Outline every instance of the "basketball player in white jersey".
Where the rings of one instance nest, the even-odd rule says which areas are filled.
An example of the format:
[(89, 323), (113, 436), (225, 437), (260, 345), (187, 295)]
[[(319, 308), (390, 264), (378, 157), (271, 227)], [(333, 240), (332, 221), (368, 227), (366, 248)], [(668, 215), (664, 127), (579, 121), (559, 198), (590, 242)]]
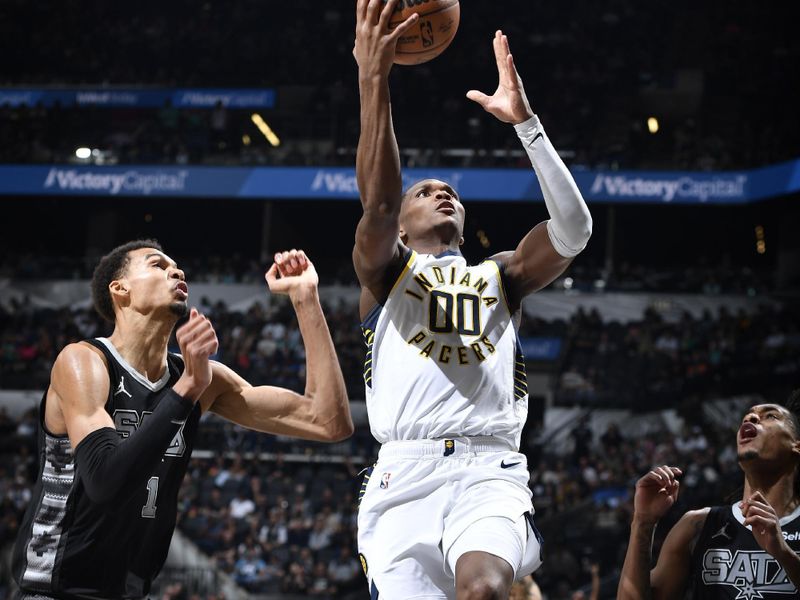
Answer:
[(357, 228), (353, 260), (361, 286), (360, 313), (368, 349), (364, 377), (372, 435), (382, 444), (377, 462), (362, 487), (358, 523), (358, 546), (373, 599), (443, 598), (474, 599), (507, 598), (513, 581), (533, 571), (541, 561), (539, 536), (532, 524), (532, 506), (526, 458), (517, 451), (527, 412), (525, 369), (515, 329), (523, 297), (552, 283), (586, 245), (592, 228), (591, 216), (573, 180), (530, 107), (504, 35), (498, 31), (493, 42), (501, 84), (491, 97), (473, 90), (467, 96), (502, 121), (513, 124), (539, 178), (551, 219), (535, 226), (515, 248), (470, 267), (460, 253), (465, 211), (456, 191), (447, 182), (422, 180), (403, 193), (398, 149), (392, 123), (388, 80), (398, 38), (418, 21), (415, 15), (390, 32), (387, 25), (397, 0), (358, 0), (355, 57), (358, 65), (361, 106), (361, 128), (356, 169), (364, 213)]

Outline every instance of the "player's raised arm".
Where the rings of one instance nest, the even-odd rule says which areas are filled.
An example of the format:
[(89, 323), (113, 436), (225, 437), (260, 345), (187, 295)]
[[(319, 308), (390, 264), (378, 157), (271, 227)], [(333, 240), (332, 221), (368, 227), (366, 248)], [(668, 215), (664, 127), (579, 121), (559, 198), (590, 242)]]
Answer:
[(683, 597), (689, 577), (691, 552), (708, 515), (708, 509), (687, 512), (670, 531), (662, 546), (656, 566), (651, 570), (653, 535), (658, 522), (677, 499), (679, 484), (676, 478), (682, 472), (675, 467), (663, 466), (655, 468), (637, 481), (634, 502), (634, 513), (629, 542), (619, 583), (617, 598), (621, 600), (666, 600)]
[(499, 86), (492, 97), (473, 89), (466, 95), (501, 121), (514, 125), (536, 172), (550, 216), (549, 220), (534, 227), (523, 239), (515, 250), (495, 257), (505, 264), (505, 270), (515, 301), (519, 302), (526, 295), (545, 287), (563, 272), (574, 257), (584, 249), (592, 232), (592, 220), (588, 209), (569, 171), (554, 149), (530, 105), (510, 51), (507, 37), (497, 30), (493, 43), (499, 76)]
[(393, 128), (388, 78), (393, 63), (398, 38), (419, 18), (416, 14), (390, 32), (388, 23), (398, 1), (358, 0), (357, 6), (355, 47), (353, 52), (358, 65), (361, 128), (356, 161), (357, 180), (363, 208), (363, 215), (357, 228), (353, 259), (356, 272), (363, 287), (374, 291), (376, 297), (383, 295), (379, 287), (383, 280), (384, 270), (392, 259), (399, 257), (399, 215), (402, 198), (402, 184), (399, 152)]
[(304, 395), (285, 388), (263, 385), (254, 387), (229, 368), (219, 363), (213, 363), (214, 374), (212, 382), (202, 401), (212, 411), (229, 420), (248, 428), (269, 433), (287, 435), (319, 441), (339, 441), (351, 436), (353, 428), (346, 388), (332, 339), (320, 304), (318, 292), (318, 277), (313, 265), (301, 250), (276, 254), (274, 263), (265, 276), (272, 293), (288, 295), (296, 312), (306, 354), (306, 382)]

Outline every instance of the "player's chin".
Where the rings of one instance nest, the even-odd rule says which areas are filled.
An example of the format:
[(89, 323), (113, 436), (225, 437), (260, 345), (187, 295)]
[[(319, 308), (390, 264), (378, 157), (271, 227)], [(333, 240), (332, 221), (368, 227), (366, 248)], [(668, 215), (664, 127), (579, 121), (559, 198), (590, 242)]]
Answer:
[(175, 301), (170, 304), (169, 307), (170, 312), (179, 318), (186, 317), (189, 313), (189, 307), (187, 301)]

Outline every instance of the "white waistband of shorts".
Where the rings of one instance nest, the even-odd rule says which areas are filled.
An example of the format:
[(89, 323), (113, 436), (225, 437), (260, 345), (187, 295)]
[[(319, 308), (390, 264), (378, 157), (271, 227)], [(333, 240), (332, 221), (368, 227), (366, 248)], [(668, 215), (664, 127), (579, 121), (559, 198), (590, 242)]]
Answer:
[(382, 444), (378, 456), (379, 460), (387, 458), (411, 458), (461, 456), (474, 454), (500, 452), (517, 451), (504, 440), (488, 436), (475, 436), (445, 439), (417, 440), (404, 440), (392, 441)]

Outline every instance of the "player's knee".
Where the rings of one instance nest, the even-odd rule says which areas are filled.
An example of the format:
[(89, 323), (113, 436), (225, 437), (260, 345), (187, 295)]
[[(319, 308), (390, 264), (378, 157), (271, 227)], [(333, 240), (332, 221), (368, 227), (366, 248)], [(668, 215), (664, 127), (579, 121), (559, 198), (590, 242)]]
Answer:
[(478, 576), (470, 578), (461, 585), (458, 590), (458, 600), (504, 600), (508, 598), (510, 592), (508, 584), (499, 575), (489, 574), (483, 574)]

